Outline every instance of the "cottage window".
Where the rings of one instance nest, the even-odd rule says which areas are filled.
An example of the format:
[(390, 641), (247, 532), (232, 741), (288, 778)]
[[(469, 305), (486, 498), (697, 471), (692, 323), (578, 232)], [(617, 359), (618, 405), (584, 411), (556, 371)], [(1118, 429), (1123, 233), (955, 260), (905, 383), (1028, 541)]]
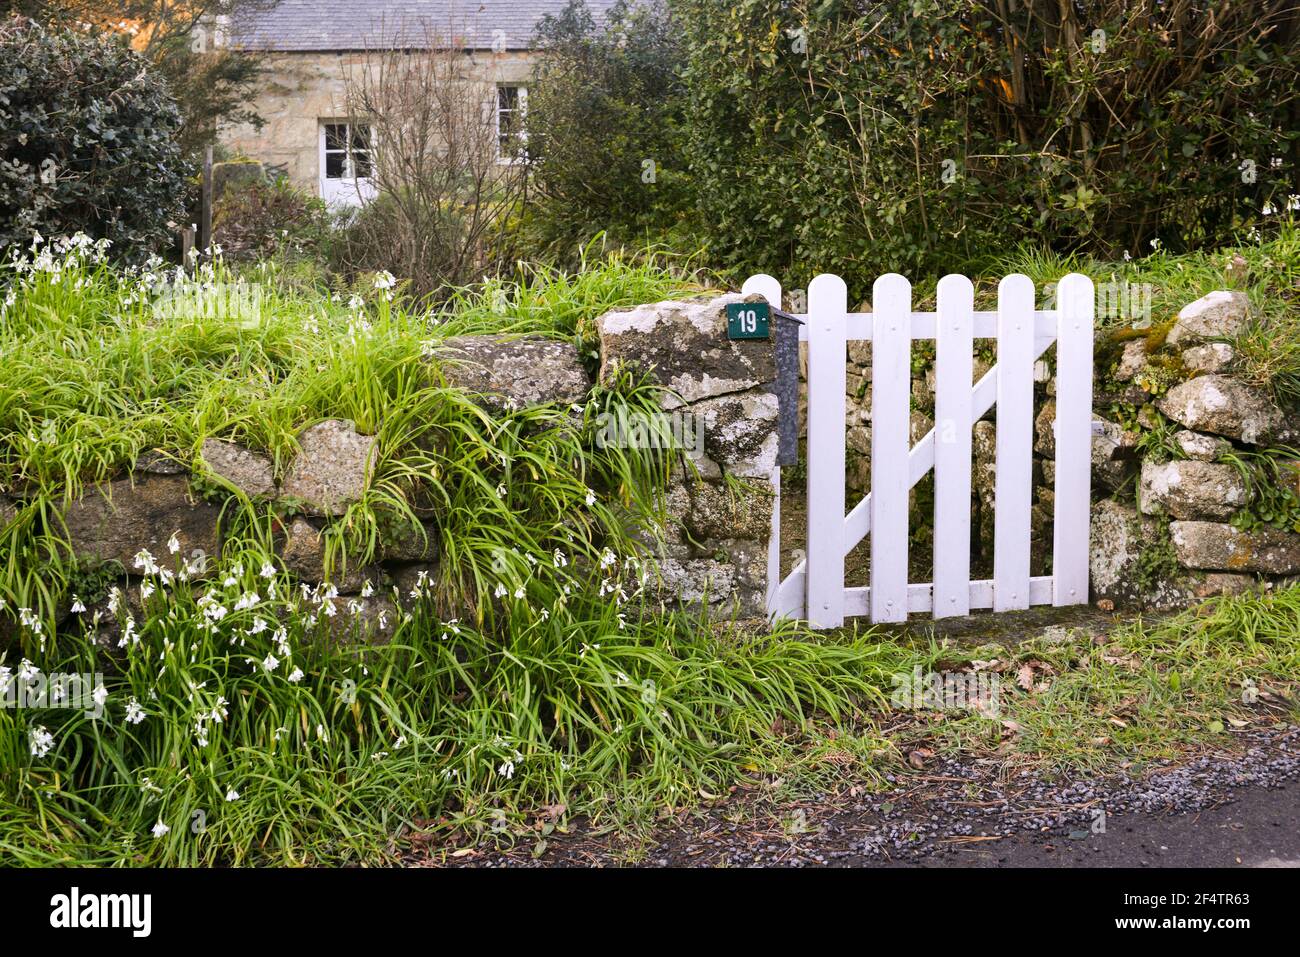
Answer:
[(498, 142), (498, 155), (502, 161), (509, 162), (523, 158), (523, 145), (526, 140), (526, 133), (523, 122), (527, 103), (527, 88), (519, 85), (499, 85), (497, 91), (496, 126)]
[(324, 176), (328, 179), (369, 179), (372, 175), (372, 132), (369, 124), (325, 123), (322, 129), (324, 140)]

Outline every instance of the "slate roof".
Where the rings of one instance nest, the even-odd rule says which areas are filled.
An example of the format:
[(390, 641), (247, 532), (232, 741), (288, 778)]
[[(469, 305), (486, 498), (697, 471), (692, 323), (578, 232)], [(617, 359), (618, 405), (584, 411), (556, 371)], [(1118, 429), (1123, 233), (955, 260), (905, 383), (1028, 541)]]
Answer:
[[(506, 50), (531, 49), (535, 26), (544, 15), (561, 13), (568, 0), (345, 0), (280, 0), (260, 10), (244, 13), (230, 28), (231, 45), (245, 49), (265, 51), (330, 51), (421, 46), (431, 30), (442, 36), (453, 32), (464, 48), (490, 49), (502, 30)], [(616, 0), (586, 0), (598, 24)]]

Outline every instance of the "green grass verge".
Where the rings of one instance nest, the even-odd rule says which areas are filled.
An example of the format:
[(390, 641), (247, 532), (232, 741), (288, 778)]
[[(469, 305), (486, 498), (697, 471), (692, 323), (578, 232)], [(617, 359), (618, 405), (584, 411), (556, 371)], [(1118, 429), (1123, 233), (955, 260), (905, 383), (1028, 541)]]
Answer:
[(936, 670), (968, 671), (974, 662), (985, 662), (999, 680), (996, 712), (944, 711), (941, 719), (899, 730), (899, 749), (928, 745), (940, 753), (977, 753), (1053, 773), (1102, 773), (1179, 755), (1197, 746), (1230, 746), (1234, 732), (1300, 722), (1300, 585), (1275, 590), (1214, 599), (1188, 611), (1155, 620), (1136, 619), (1099, 636), (1091, 629), (1077, 629), (1069, 640), (1061, 640), (1060, 628), (1011, 648), (936, 648)]

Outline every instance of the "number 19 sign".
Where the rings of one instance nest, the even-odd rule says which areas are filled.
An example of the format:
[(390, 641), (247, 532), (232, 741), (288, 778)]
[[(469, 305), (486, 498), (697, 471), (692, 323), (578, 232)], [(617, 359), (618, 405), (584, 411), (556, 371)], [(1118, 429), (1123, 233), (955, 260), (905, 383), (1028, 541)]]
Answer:
[(769, 304), (763, 303), (740, 302), (727, 304), (727, 328), (728, 338), (732, 340), (751, 339), (769, 339), (770, 313)]

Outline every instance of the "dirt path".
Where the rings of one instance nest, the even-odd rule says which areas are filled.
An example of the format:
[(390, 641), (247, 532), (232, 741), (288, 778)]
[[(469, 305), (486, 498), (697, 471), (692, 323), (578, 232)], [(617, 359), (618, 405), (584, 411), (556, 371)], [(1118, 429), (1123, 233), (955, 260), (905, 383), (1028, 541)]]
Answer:
[(665, 867), (953, 866), (976, 867), (1039, 866), (1276, 866), (1300, 864), (1300, 729), (1240, 734), (1232, 751), (1190, 756), (1180, 762), (1157, 765), (1144, 775), (1052, 782), (1025, 770), (1007, 778), (993, 762), (943, 761), (927, 771), (898, 777), (892, 792), (867, 794), (852, 786), (797, 802), (776, 802), (754, 790), (738, 790), (726, 801), (663, 825), (649, 842), (635, 844), (575, 827), (571, 833), (528, 838), (507, 849), (427, 845), (409, 861), (413, 866), (616, 866), (630, 864)]

